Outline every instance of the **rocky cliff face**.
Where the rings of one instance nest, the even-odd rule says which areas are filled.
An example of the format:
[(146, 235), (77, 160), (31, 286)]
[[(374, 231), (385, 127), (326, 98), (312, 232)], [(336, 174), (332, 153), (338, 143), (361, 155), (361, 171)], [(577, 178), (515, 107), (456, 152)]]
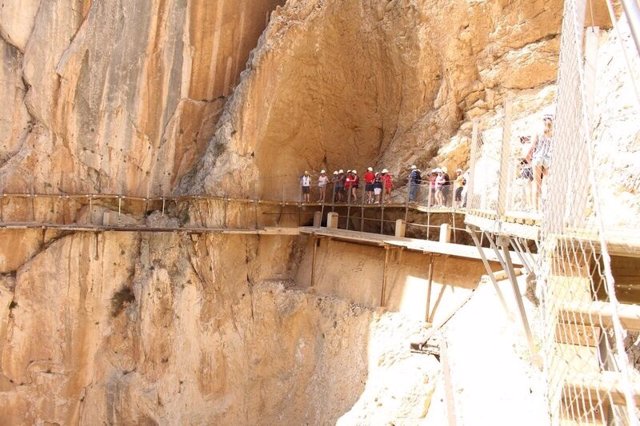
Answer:
[[(467, 160), (470, 119), (480, 117), (486, 127), (499, 123), (501, 102), (508, 92), (520, 99), (520, 111), (544, 107), (552, 100), (562, 2), (555, 0), (518, 1), (488, 0), (366, 0), (358, 1), (318, 0), (181, 0), (121, 1), (5, 0), (0, 7), (0, 100), (0, 190), (5, 192), (112, 193), (147, 196), (177, 192), (280, 196), (286, 179), (294, 182), (302, 169), (386, 167), (397, 173), (408, 163), (461, 165)], [(1, 230), (0, 241), (0, 423), (238, 424), (333, 423), (356, 403), (359, 410), (397, 402), (376, 400), (386, 394), (383, 369), (406, 357), (396, 347), (415, 328), (400, 319), (333, 298), (293, 289), (303, 246), (290, 237), (157, 235), (107, 232), (92, 234), (30, 230)], [(431, 382), (411, 381), (408, 402), (384, 418), (405, 415), (421, 419), (430, 405)], [(38, 214), (61, 214), (72, 219), (86, 214), (81, 205), (69, 205), (60, 213), (55, 203)], [(18, 216), (28, 208), (1, 202), (0, 207)], [(342, 420), (372, 418), (365, 413), (355, 412)], [(369, 339), (390, 340), (393, 349)]]
[(291, 240), (223, 236), (194, 239), (187, 236), (142, 236), (133, 234), (107, 233), (94, 235), (70, 235), (59, 239), (20, 268), (15, 276), (5, 276), (0, 284), (0, 399), (2, 424), (18, 424), (44, 422), (63, 424), (88, 424), (97, 421), (121, 424), (272, 424), (286, 422), (332, 422), (358, 399), (366, 378), (368, 329), (373, 312), (336, 300), (288, 290), (270, 278), (286, 275), (290, 262)]
[(269, 12), (283, 0), (219, 1), (213, 6), (208, 1), (162, 0), (142, 2), (74, 0), (68, 1), (13, 1), (3, 2), (0, 12), (0, 47), (3, 53), (1, 76), (4, 106), (1, 117), (0, 186), (6, 191), (21, 192), (28, 188), (40, 192), (112, 192), (142, 195), (169, 193), (173, 185), (199, 158), (211, 136), (222, 107), (238, 80), (249, 53), (267, 23)]
[[(268, 194), (280, 193), (274, 182), (295, 178), (304, 169), (364, 168), (370, 165), (389, 167), (395, 174), (410, 163), (430, 164), (441, 146), (457, 133), (465, 119), (478, 116), (499, 106), (506, 91), (529, 91), (553, 83), (555, 79), (562, 2), (441, 1), (397, 0), (381, 2), (326, 1), (291, 1), (276, 13), (253, 55), (247, 73), (226, 109), (224, 117), (202, 162), (184, 188), (204, 192), (241, 191), (256, 180), (260, 183), (257, 190)], [(449, 160), (452, 165), (464, 162), (462, 154)], [(468, 125), (459, 138), (469, 134)], [(238, 182), (248, 182), (240, 189)]]

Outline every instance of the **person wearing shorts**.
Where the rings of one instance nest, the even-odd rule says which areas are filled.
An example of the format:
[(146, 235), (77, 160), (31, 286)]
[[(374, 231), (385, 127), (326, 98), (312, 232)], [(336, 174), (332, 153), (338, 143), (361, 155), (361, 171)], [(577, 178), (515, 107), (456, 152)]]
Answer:
[(367, 172), (364, 174), (366, 201), (367, 204), (372, 204), (374, 200), (374, 188), (375, 174), (372, 167), (368, 167)]
[(381, 200), (381, 198), (383, 187), (382, 175), (380, 173), (376, 173), (375, 176), (373, 186), (374, 200), (375, 204), (379, 204)]
[(328, 184), (329, 180), (325, 170), (321, 170), (320, 176), (318, 177), (318, 181), (319, 197), (318, 202), (324, 203), (326, 198), (326, 188)]
[(303, 198), (303, 202), (307, 202), (307, 204), (310, 200), (310, 194), (311, 178), (308, 171), (305, 171), (303, 176), (302, 176), (300, 181), (301, 183)]
[(548, 173), (551, 161), (551, 154), (553, 135), (553, 116), (549, 115), (545, 115), (543, 119), (544, 127), (543, 133), (537, 137), (532, 147), (532, 161), (533, 175), (535, 183), (534, 187), (535, 191), (535, 205), (536, 209), (540, 209), (540, 197), (543, 179)]

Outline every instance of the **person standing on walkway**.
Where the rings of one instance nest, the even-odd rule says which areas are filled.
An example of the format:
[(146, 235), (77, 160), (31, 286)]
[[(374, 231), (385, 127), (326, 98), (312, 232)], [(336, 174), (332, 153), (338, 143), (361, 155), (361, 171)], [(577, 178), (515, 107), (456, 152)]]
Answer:
[(444, 183), (442, 187), (442, 202), (443, 206), (448, 206), (449, 204), (449, 200), (451, 192), (451, 182), (447, 167), (443, 165), (442, 169), (442, 173), (444, 181)]
[(343, 196), (344, 190), (345, 177), (344, 170), (340, 169), (337, 175), (336, 180), (335, 186), (336, 198), (335, 202), (343, 202), (344, 200)]
[(461, 208), (463, 203), (462, 202), (462, 194), (465, 184), (465, 180), (463, 176), (463, 172), (462, 169), (456, 169), (456, 178), (454, 182), (454, 188), (455, 193), (454, 200), (454, 208)]
[(392, 177), (388, 170), (385, 168), (381, 172), (384, 191), (383, 198), (382, 202), (388, 202), (386, 201), (390, 198), (392, 187), (393, 189), (393, 184)]
[(374, 179), (373, 187), (374, 195), (374, 203), (378, 205), (381, 201), (383, 188), (383, 182), (381, 173), (376, 173)]
[(419, 169), (414, 165), (410, 165), (409, 184), (409, 194), (408, 199), (410, 203), (416, 202), (419, 186), (421, 183), (421, 173)]
[(326, 190), (329, 179), (327, 175), (325, 170), (321, 170), (320, 176), (318, 177), (318, 181), (319, 197), (318, 202), (324, 203), (326, 198)]
[(437, 175), (435, 181), (435, 207), (440, 207), (444, 205), (444, 199), (443, 190), (445, 182), (444, 171), (438, 167), (435, 171)]
[(352, 170), (352, 183), (351, 188), (352, 194), (352, 200), (357, 203), (357, 191), (359, 187), (359, 177), (356, 170)]
[(303, 198), (303, 202), (309, 203), (310, 199), (310, 194), (311, 178), (308, 171), (305, 171), (303, 176), (301, 177), (300, 182), (302, 190)]
[(548, 174), (551, 161), (551, 154), (553, 135), (553, 115), (545, 115), (543, 119), (544, 127), (543, 133), (537, 137), (532, 147), (532, 162), (535, 184), (534, 188), (535, 192), (535, 203), (536, 209), (540, 210), (540, 202), (543, 178)]
[(344, 189), (346, 192), (347, 198), (346, 196), (347, 201), (349, 204), (352, 202), (351, 197), (352, 193), (351, 191), (353, 183), (353, 175), (351, 170), (347, 170), (347, 172), (345, 178)]
[(366, 173), (364, 174), (366, 201), (367, 204), (372, 204), (374, 200), (374, 187), (375, 175), (372, 167), (368, 167)]

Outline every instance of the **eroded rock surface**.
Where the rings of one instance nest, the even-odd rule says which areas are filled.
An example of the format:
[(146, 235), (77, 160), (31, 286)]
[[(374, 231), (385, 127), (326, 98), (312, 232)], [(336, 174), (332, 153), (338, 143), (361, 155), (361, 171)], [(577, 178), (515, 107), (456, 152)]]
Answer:
[(275, 15), (252, 58), (249, 71), (229, 104), (205, 158), (184, 188), (211, 193), (249, 191), (254, 181), (259, 182), (256, 191), (273, 195), (281, 193), (282, 180), (293, 179), (305, 169), (365, 168), (370, 165), (385, 166), (395, 173), (411, 162), (428, 163), (441, 145), (456, 133), (463, 119), (481, 114), (498, 106), (507, 90), (522, 90), (551, 84), (555, 79), (562, 2), (550, 1), (527, 2), (465, 1), (432, 2), (419, 0), (397, 0), (386, 2), (346, 2), (328, 1), (291, 1)]
[(40, 192), (106, 192), (143, 195), (169, 193), (173, 185), (199, 158), (213, 132), (214, 126), (227, 96), (232, 92), (251, 50), (266, 24), (271, 10), (283, 0), (218, 1), (213, 8), (208, 2), (179, 0), (138, 2), (76, 0), (70, 3), (62, 1), (8, 1), (1, 6), (0, 19), (3, 38), (0, 43), (4, 58), (1, 71), (4, 103), (0, 124), (1, 152), (0, 186), (6, 192), (23, 192), (28, 189)]

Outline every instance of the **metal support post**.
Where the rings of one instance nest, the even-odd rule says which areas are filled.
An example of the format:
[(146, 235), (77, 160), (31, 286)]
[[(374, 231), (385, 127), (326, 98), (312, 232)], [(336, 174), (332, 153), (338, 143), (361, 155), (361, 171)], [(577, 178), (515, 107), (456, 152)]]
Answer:
[(523, 265), (527, 271), (529, 275), (533, 270), (532, 266), (528, 261), (524, 255), (524, 251), (518, 239), (514, 238), (511, 242), (512, 245), (515, 251), (522, 262)]
[(525, 309), (514, 268), (510, 256), (509, 247), (510, 245), (508, 237), (501, 237), (498, 243), (502, 246), (504, 257), (504, 261), (507, 266), (506, 270), (513, 289), (519, 311), (529, 347), (532, 357), (535, 357), (537, 353), (532, 334)]
[(622, 5), (628, 21), (635, 44), (639, 54), (640, 54), (640, 7), (636, 0), (621, 0)]
[(471, 227), (467, 226), (467, 230), (471, 236), (478, 251), (486, 271), (492, 283), (497, 294), (501, 304), (504, 310), (508, 317), (511, 317), (511, 314), (508, 308), (504, 297), (493, 272), (475, 231)]

